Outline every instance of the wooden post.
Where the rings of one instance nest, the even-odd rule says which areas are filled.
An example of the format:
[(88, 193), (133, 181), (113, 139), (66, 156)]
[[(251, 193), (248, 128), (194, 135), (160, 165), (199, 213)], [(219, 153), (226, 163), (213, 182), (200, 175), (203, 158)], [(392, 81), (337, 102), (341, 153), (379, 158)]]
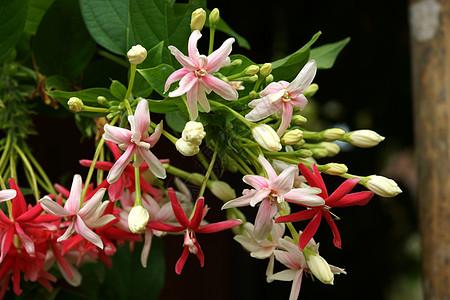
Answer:
[(450, 299), (450, 0), (410, 0), (409, 7), (412, 59), (415, 140), (419, 177), (419, 184), (418, 189), (420, 229), (422, 245), (422, 271), (425, 300)]

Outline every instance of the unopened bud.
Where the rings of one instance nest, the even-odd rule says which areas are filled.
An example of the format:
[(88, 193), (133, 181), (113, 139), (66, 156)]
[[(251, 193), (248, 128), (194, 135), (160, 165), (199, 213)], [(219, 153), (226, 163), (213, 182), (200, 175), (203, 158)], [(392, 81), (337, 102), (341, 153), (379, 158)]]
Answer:
[(244, 73), (246, 74), (244, 75), (248, 75), (250, 76), (254, 75), (258, 73), (260, 69), (259, 66), (255, 65), (250, 65), (250, 66), (246, 68)]
[(319, 255), (315, 253), (311, 253), (310, 255), (307, 255), (306, 262), (312, 274), (323, 283), (333, 285), (334, 279), (334, 275), (329, 265), (324, 258)]
[(311, 97), (315, 95), (319, 88), (320, 87), (316, 84), (314, 83), (310, 85), (303, 94), (306, 98), (307, 98)]
[(264, 77), (268, 76), (272, 71), (272, 64), (270, 63), (266, 63), (262, 65), (260, 69), (260, 75)]
[(75, 112), (81, 112), (83, 109), (84, 105), (81, 99), (80, 99), (76, 97), (71, 97), (68, 101), (67, 103), (69, 107), (69, 109)]
[(269, 74), (265, 79), (266, 84), (268, 84), (272, 82), (273, 82), (274, 78), (272, 74)]
[(299, 142), (303, 139), (303, 132), (299, 129), (293, 129), (295, 130), (290, 130), (285, 133), (281, 139), (281, 143), (285, 145), (293, 145)]
[(327, 157), (328, 155), (328, 151), (326, 149), (322, 148), (311, 148), (310, 150), (312, 151), (313, 155), (313, 157), (317, 159)]
[(148, 211), (141, 205), (137, 205), (139, 206), (134, 206), (131, 210), (128, 217), (128, 225), (130, 230), (134, 233), (140, 233), (145, 230), (147, 224), (149, 220), (149, 215)]
[(137, 65), (141, 63), (145, 60), (147, 56), (147, 52), (145, 48), (142, 46), (138, 44), (138, 45), (133, 46), (127, 53), (128, 58), (130, 63), (134, 65)]
[(243, 61), (240, 59), (236, 59), (232, 61), (231, 62), (228, 66), (239, 66), (241, 65)]
[(307, 121), (307, 120), (304, 116), (300, 115), (294, 115), (292, 118), (291, 124), (292, 123), (294, 125), (302, 125), (306, 123)]
[(218, 9), (216, 8), (214, 8), (211, 12), (209, 16), (209, 22), (211, 27), (215, 27), (219, 21), (220, 19), (220, 13)]
[(259, 78), (258, 75), (255, 74), (255, 75), (250, 76), (246, 78), (245, 77), (245, 81), (250, 82), (256, 82), (258, 79)]
[(367, 177), (370, 179), (366, 181), (365, 185), (369, 190), (382, 197), (384, 197), (388, 198), (393, 197), (402, 192), (402, 191), (394, 180), (387, 178), (383, 176), (373, 175)]
[(344, 136), (344, 140), (355, 146), (363, 148), (367, 148), (376, 146), (377, 145), (382, 141), (385, 139), (385, 138), (374, 131), (365, 129), (366, 130), (358, 130), (350, 132), (349, 132)]
[(212, 181), (212, 183), (208, 185), (208, 187), (213, 194), (218, 198), (223, 201), (228, 201), (236, 198), (236, 194), (234, 189), (227, 183), (223, 181)]
[(345, 164), (333, 163), (329, 163), (325, 165), (324, 164), (325, 171), (324, 171), (326, 174), (339, 176), (340, 175), (347, 173), (348, 169), (348, 168)]
[(257, 126), (252, 130), (253, 137), (260, 146), (269, 151), (275, 152), (280, 151), (282, 147), (280, 142), (280, 138), (279, 137), (273, 128), (266, 124), (262, 124)]
[(191, 144), (195, 146), (199, 146), (201, 143), (206, 134), (204, 130), (203, 124), (200, 122), (192, 121), (188, 121), (190, 122), (187, 122), (182, 133), (182, 139), (186, 142)]
[(102, 105), (108, 105), (107, 99), (103, 96), (98, 96), (97, 98), (97, 102)]
[(249, 97), (252, 99), (257, 99), (255, 98), (259, 97), (259, 93), (255, 91), (252, 91), (249, 93)]
[(327, 151), (327, 156), (333, 156), (337, 155), (340, 151), (340, 146), (339, 148), (338, 144), (331, 142), (322, 142), (317, 145), (323, 146), (322, 147)]
[[(301, 140), (297, 143), (293, 145), (293, 148), (298, 149), (299, 149), (307, 142), (303, 139)], [(312, 154), (311, 152), (311, 154), (310, 157)]]
[(198, 146), (195, 145), (185, 141), (185, 140), (181, 138), (182, 139), (178, 139), (176, 143), (176, 148), (182, 155), (187, 156), (192, 156), (196, 155), (199, 151), (200, 150)]
[(343, 129), (339, 128), (332, 128), (323, 131), (323, 135), (326, 141), (332, 141), (341, 139), (345, 134), (345, 132)]
[(191, 21), (190, 25), (191, 31), (197, 30), (201, 31), (205, 23), (206, 19), (206, 13), (204, 9), (200, 8), (199, 8), (194, 11), (193, 12), (191, 16)]

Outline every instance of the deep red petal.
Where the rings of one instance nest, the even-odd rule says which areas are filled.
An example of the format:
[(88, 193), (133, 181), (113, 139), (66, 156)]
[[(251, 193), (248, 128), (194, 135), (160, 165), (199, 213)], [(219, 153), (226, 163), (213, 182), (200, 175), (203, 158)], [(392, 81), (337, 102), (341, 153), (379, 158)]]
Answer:
[(189, 227), (190, 222), (183, 209), (179, 201), (176, 196), (176, 194), (173, 188), (168, 188), (168, 193), (171, 203), (175, 216), (179, 224), (181, 225), (185, 228)]
[(362, 206), (368, 203), (371, 199), (374, 194), (373, 192), (369, 191), (360, 191), (362, 192), (357, 192), (345, 195), (345, 196), (335, 203), (334, 203), (333, 207), (343, 207), (355, 205), (359, 205)]
[(294, 222), (301, 221), (313, 218), (317, 213), (319, 209), (306, 209), (308, 210), (303, 210), (299, 212), (284, 216), (281, 216), (275, 219), (275, 222), (278, 223)]
[(351, 191), (358, 183), (361, 179), (358, 177), (353, 177), (355, 178), (350, 178), (343, 182), (326, 200), (325, 198), (325, 204), (331, 207), (333, 207), (335, 202), (342, 198), (343, 197)]
[(32, 220), (36, 218), (42, 213), (43, 209), (41, 205), (35, 205), (34, 207), (23, 214), (15, 219), (17, 223), (18, 222), (27, 222)]
[(7, 226), (13, 223), (3, 212), (0, 208), (0, 226), (2, 227)]
[(68, 275), (70, 279), (73, 279), (73, 275), (67, 263), (61, 254), (61, 253), (56, 242), (56, 240), (51, 240), (50, 242), (51, 248), (52, 246), (53, 253), (60, 266), (61, 266)]
[(114, 143), (110, 141), (106, 141), (107, 144), (111, 150), (114, 156), (116, 161), (119, 159), (122, 154), (117, 145)]
[(338, 248), (341, 248), (341, 240), (339, 232), (337, 227), (331, 216), (328, 212), (324, 212), (323, 214), (325, 219), (329, 225), (332, 231), (333, 235), (333, 241), (334, 245)]
[(307, 166), (302, 163), (300, 163), (298, 167), (300, 171), (307, 181), (310, 186), (320, 188), (322, 192), (318, 195), (324, 199), (328, 198), (327, 190), (320, 173), (315, 164), (312, 164), (311, 167), (314, 172), (312, 172)]
[[(104, 171), (109, 171), (112, 167), (114, 164), (110, 162), (104, 161), (97, 161), (95, 165), (95, 169), (103, 170)], [(83, 166), (88, 167), (90, 167), (91, 166), (93, 161), (91, 160), (83, 159), (78, 162)]]
[(201, 221), (203, 220), (204, 202), (204, 197), (199, 197), (201, 198), (197, 199), (195, 206), (195, 210), (191, 220), (190, 221), (190, 228), (196, 231), (200, 225)]
[(186, 246), (185, 246), (181, 256), (177, 262), (175, 267), (175, 271), (178, 275), (181, 273), (186, 261), (189, 254), (189, 248)]
[(147, 227), (151, 228), (152, 229), (167, 232), (178, 232), (182, 231), (188, 227), (176, 226), (160, 222), (154, 221), (149, 221), (147, 225)]
[(317, 231), (318, 228), (320, 224), (322, 215), (321, 209), (309, 223), (301, 234), (299, 240), (299, 247), (302, 251), (304, 248), (312, 238)]
[(196, 255), (200, 262), (201, 267), (204, 267), (204, 254), (201, 248), (201, 247), (197, 241), (196, 239), (195, 242), (195, 246), (197, 247), (197, 251)]
[(27, 211), (27, 205), (22, 193), (13, 178), (10, 178), (8, 182), (9, 182), (10, 188), (16, 190), (17, 194), (15, 198), (12, 199), (12, 212), (13, 218), (14, 220)]
[(20, 295), (22, 292), (22, 290), (20, 288), (20, 270), (19, 265), (20, 264), (16, 263), (13, 268), (13, 274), (12, 278), (13, 284), (13, 290), (16, 295)]
[(242, 224), (242, 220), (228, 220), (220, 222), (207, 224), (199, 227), (196, 231), (196, 232), (201, 233), (212, 233), (221, 231), (226, 230), (232, 227)]

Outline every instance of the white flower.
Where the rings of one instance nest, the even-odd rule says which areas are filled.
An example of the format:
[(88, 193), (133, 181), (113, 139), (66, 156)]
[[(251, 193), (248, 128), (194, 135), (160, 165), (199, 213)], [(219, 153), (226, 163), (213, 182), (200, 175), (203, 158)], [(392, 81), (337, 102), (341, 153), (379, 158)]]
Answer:
[(147, 52), (145, 48), (138, 44), (138, 45), (133, 46), (128, 52), (127, 55), (130, 63), (134, 65), (137, 65), (141, 63), (145, 60), (147, 56)]
[(377, 145), (382, 141), (385, 139), (385, 138), (374, 131), (365, 129), (367, 130), (359, 130), (350, 132), (345, 135), (345, 140), (351, 144), (358, 147), (365, 148), (373, 147)]
[(188, 121), (190, 122), (187, 122), (182, 133), (182, 139), (186, 142), (196, 146), (199, 146), (201, 143), (206, 134), (206, 133), (203, 126), (201, 122), (192, 121)]
[(280, 138), (279, 137), (273, 128), (266, 124), (262, 124), (257, 126), (252, 130), (253, 137), (260, 146), (269, 151), (275, 152), (280, 151), (282, 147), (280, 142)]
[(383, 176), (373, 175), (372, 175), (367, 177), (371, 179), (369, 180), (365, 183), (365, 186), (370, 190), (379, 196), (388, 198), (393, 197), (402, 192), (402, 191), (394, 180), (387, 178)]
[(176, 142), (176, 147), (177, 149), (182, 155), (187, 156), (192, 156), (196, 155), (199, 151), (200, 150), (199, 147), (186, 141), (181, 138)]
[(323, 257), (315, 253), (314, 253), (307, 256), (306, 262), (310, 270), (316, 277), (318, 279), (323, 283), (333, 285), (334, 279), (334, 275), (332, 271), (331, 270), (330, 266)]
[(132, 208), (129, 214), (128, 219), (128, 224), (131, 231), (131, 232), (136, 233), (140, 233), (144, 231), (149, 220), (149, 214), (147, 210), (141, 205), (137, 205)]

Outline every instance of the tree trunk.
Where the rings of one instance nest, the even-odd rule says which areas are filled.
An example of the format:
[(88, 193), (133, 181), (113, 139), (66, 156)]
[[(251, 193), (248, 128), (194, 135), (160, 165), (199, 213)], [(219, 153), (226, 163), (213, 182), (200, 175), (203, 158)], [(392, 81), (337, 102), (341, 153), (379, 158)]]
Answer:
[(450, 0), (411, 0), (409, 9), (412, 57), (412, 71), (415, 126), (415, 140), (419, 177), (419, 185), (418, 189), (420, 230), (422, 243), (422, 271), (425, 300), (450, 299)]

